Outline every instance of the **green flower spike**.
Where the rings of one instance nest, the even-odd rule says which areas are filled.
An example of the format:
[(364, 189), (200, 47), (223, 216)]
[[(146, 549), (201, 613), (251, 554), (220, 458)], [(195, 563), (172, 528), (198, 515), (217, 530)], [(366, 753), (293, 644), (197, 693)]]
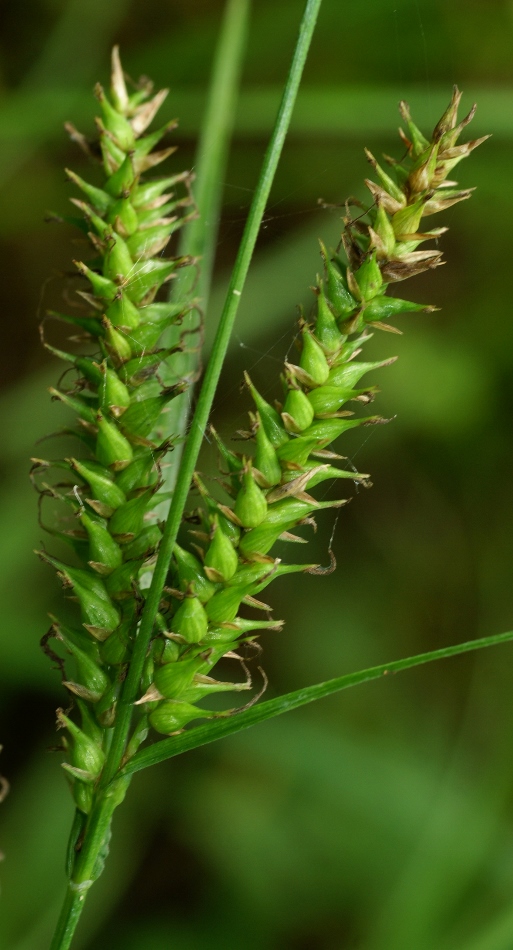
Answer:
[[(327, 481), (366, 482), (368, 476), (345, 470), (331, 444), (349, 429), (386, 422), (378, 415), (363, 415), (360, 410), (378, 393), (372, 376), (395, 360), (365, 362), (357, 358), (373, 329), (395, 329), (388, 321), (404, 313), (435, 309), (388, 294), (389, 285), (441, 264), (441, 250), (418, 250), (419, 245), (442, 236), (444, 228), (422, 231), (423, 218), (469, 197), (471, 190), (460, 190), (446, 177), (483, 139), (460, 146), (458, 139), (473, 113), (457, 124), (458, 90), (429, 141), (413, 124), (406, 104), (401, 104), (407, 156), (404, 166), (390, 159), (388, 171), (366, 152), (377, 180), (367, 181), (373, 204), (353, 222), (348, 209), (341, 244), (346, 258), (335, 257), (321, 244), (322, 274), (317, 276), (313, 312), (299, 324), (300, 355), (297, 364), (286, 362), (282, 374), (283, 404), (270, 405), (245, 374), (253, 406), (243, 455), (212, 431), (219, 451), (224, 497), (212, 495), (197, 472), (193, 481), (201, 505), (185, 517), (145, 661), (133, 731), (125, 755), (133, 755), (150, 730), (171, 736), (198, 719), (229, 715), (235, 710), (215, 713), (201, 705), (212, 693), (250, 689), (250, 680), (231, 683), (210, 675), (222, 657), (241, 660), (240, 647), (253, 642), (261, 630), (282, 630), (259, 595), (278, 577), (294, 572), (321, 573), (319, 565), (284, 561), (287, 545), (307, 542), (307, 534), (324, 510), (344, 506), (348, 498), (316, 498), (316, 487)], [(187, 344), (185, 339), (171, 349), (159, 345), (163, 332), (193, 309), (192, 300), (169, 303), (155, 298), (159, 290), (187, 260), (161, 256), (169, 240), (191, 213), (188, 173), (145, 179), (143, 174), (162, 162), (173, 149), (153, 150), (172, 127), (146, 131), (166, 93), (151, 97), (147, 82), (130, 92), (114, 49), (111, 93), (96, 87), (102, 115), (97, 121), (104, 179), (91, 185), (71, 171), (67, 176), (82, 196), (74, 201), (94, 250), (90, 262), (77, 262), (81, 296), (91, 310), (83, 317), (59, 316), (81, 329), (90, 351), (72, 355), (47, 345), (57, 358), (69, 361), (76, 377), (68, 390), (59, 385), (50, 392), (76, 414), (82, 454), (56, 461), (57, 484), (50, 486), (50, 462), (35, 459), (35, 471), (45, 472), (44, 493), (69, 512), (69, 531), (54, 532), (70, 543), (80, 563), (66, 564), (45, 553), (74, 600), (75, 624), (54, 623), (53, 633), (73, 670), (63, 676), (65, 686), (78, 699), (82, 728), (60, 711), (59, 722), (68, 732), (69, 762), (65, 763), (79, 811), (88, 813), (104, 760), (108, 732), (116, 722), (118, 697), (128, 667), (150, 573), (162, 534), (155, 511), (162, 501), (160, 461), (173, 442), (158, 435), (164, 409), (185, 384), (161, 388), (159, 366)]]
[[(191, 261), (165, 254), (169, 240), (195, 212), (189, 190), (192, 177), (188, 171), (158, 177), (158, 166), (174, 149), (158, 145), (177, 123), (168, 123), (154, 133), (149, 128), (167, 92), (152, 96), (147, 80), (129, 90), (115, 47), (112, 57), (111, 92), (97, 86), (100, 164), (93, 184), (67, 169), (68, 180), (79, 193), (70, 199), (82, 217), (75, 219), (92, 244), (90, 258), (76, 262), (82, 317), (52, 313), (51, 317), (80, 327), (82, 335), (76, 356), (45, 344), (54, 355), (70, 364), (74, 374), (50, 392), (78, 417), (77, 435), (82, 447), (70, 459), (54, 461), (59, 488), (51, 488), (51, 464), (44, 463), (43, 495), (52, 497), (64, 510), (57, 516), (68, 523), (60, 533), (72, 546), (78, 561), (67, 564), (44, 553), (41, 558), (53, 565), (70, 596), (70, 609), (76, 613), (75, 627), (59, 623), (53, 627), (65, 659), (64, 686), (80, 699), (83, 731), (62, 713), (58, 719), (70, 734), (71, 761), (65, 766), (72, 777), (75, 798), (80, 809), (89, 811), (92, 786), (103, 766), (106, 736), (115, 719), (121, 665), (129, 662), (144, 594), (142, 578), (151, 568), (161, 537), (160, 525), (150, 512), (161, 502), (159, 460), (169, 447), (158, 434), (164, 408), (185, 385), (162, 388), (158, 373), (162, 362), (186, 345), (186, 338), (171, 350), (160, 346), (162, 335), (195, 306), (190, 300), (157, 300), (158, 289)], [(185, 643), (200, 640), (207, 628), (198, 599), (187, 596), (175, 617), (175, 627)], [(214, 586), (203, 576), (203, 589)]]
[(332, 257), (321, 243), (323, 274), (317, 278), (314, 309), (309, 321), (300, 323), (301, 354), (297, 365), (286, 362), (283, 375), (285, 398), (280, 412), (264, 399), (246, 374), (246, 382), (255, 407), (250, 416), (251, 441), (246, 443), (243, 457), (214, 434), (219, 449), (221, 469), (229, 475), (224, 484), (229, 500), (213, 498), (196, 475), (203, 505), (199, 515), (201, 530), (193, 530), (195, 555), (176, 545), (171, 583), (174, 594), (167, 607), (169, 635), (179, 644), (179, 653), (166, 663), (164, 654), (154, 662), (152, 686), (147, 696), (150, 723), (157, 732), (172, 734), (199, 717), (213, 715), (195, 704), (199, 701), (197, 676), (203, 676), (215, 663), (208, 651), (217, 645), (227, 652), (242, 641), (253, 640), (259, 629), (282, 629), (271, 620), (255, 621), (240, 615), (246, 606), (262, 611), (271, 609), (258, 598), (261, 592), (279, 576), (292, 571), (319, 572), (315, 564), (285, 564), (275, 554), (275, 546), (307, 541), (294, 532), (302, 526), (315, 526), (315, 519), (324, 509), (342, 507), (348, 499), (317, 500), (310, 492), (327, 480), (347, 479), (367, 484), (367, 477), (337, 466), (340, 456), (329, 447), (337, 438), (350, 429), (387, 422), (378, 415), (365, 417), (356, 411), (373, 399), (378, 389), (365, 378), (393, 362), (395, 358), (367, 363), (357, 357), (371, 334), (367, 327), (390, 330), (388, 321), (404, 313), (435, 310), (389, 294), (388, 285), (440, 264), (441, 251), (417, 250), (419, 244), (440, 237), (445, 228), (420, 232), (422, 218), (470, 196), (470, 192), (445, 188), (445, 178), (456, 162), (484, 140), (456, 147), (456, 141), (467, 120), (457, 125), (458, 91), (429, 142), (413, 125), (406, 106), (401, 103), (401, 113), (407, 124), (408, 162), (404, 167), (390, 160), (390, 171), (386, 171), (367, 153), (378, 180), (366, 182), (374, 200), (365, 217), (359, 213), (357, 224), (347, 214), (342, 240), (346, 261)]

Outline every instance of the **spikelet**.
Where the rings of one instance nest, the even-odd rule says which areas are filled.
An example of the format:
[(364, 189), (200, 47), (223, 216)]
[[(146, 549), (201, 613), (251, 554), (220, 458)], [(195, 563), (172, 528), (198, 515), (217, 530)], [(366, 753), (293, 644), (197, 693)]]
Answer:
[[(40, 551), (41, 557), (57, 569), (59, 579), (76, 603), (74, 620), (68, 623), (55, 620), (44, 642), (46, 651), (55, 657), (47, 642), (53, 637), (66, 653), (65, 687), (80, 701), (81, 729), (62, 713), (58, 723), (69, 735), (70, 762), (64, 763), (78, 808), (88, 812), (95, 784), (105, 759), (105, 730), (115, 722), (117, 700), (144, 598), (142, 577), (150, 567), (161, 538), (161, 527), (152, 512), (162, 499), (159, 462), (173, 441), (162, 438), (162, 414), (172, 397), (185, 389), (182, 380), (173, 388), (162, 388), (158, 369), (171, 352), (159, 343), (164, 332), (194, 306), (194, 300), (170, 301), (156, 299), (159, 289), (174, 277), (179, 267), (192, 265), (192, 260), (163, 255), (171, 236), (196, 214), (190, 191), (193, 176), (189, 172), (155, 177), (154, 170), (173, 150), (159, 144), (177, 123), (168, 123), (155, 132), (147, 131), (167, 91), (154, 94), (147, 79), (129, 91), (116, 48), (112, 50), (112, 87), (108, 95), (99, 84), (95, 90), (101, 114), (96, 121), (99, 139), (89, 150), (102, 166), (102, 182), (93, 185), (68, 169), (67, 176), (78, 192), (70, 199), (81, 217), (71, 219), (88, 239), (94, 253), (86, 260), (75, 260), (80, 306), (69, 314), (50, 314), (74, 327), (74, 352), (59, 351), (43, 338), (46, 348), (73, 368), (50, 393), (76, 414), (78, 444), (71, 457), (58, 461), (34, 460), (33, 475), (44, 497), (50, 496), (59, 506), (59, 530), (50, 530), (74, 550), (74, 560), (68, 564)], [(85, 139), (69, 127), (73, 138), (83, 143)]]
[[(322, 509), (343, 507), (347, 498), (319, 501), (312, 492), (323, 482), (341, 479), (366, 483), (367, 477), (338, 466), (341, 457), (329, 447), (346, 430), (385, 422), (380, 416), (353, 412), (372, 401), (377, 389), (362, 380), (394, 360), (366, 362), (357, 359), (373, 328), (395, 330), (390, 321), (402, 313), (434, 310), (388, 294), (389, 284), (440, 265), (440, 250), (416, 250), (422, 242), (439, 238), (445, 228), (422, 232), (421, 219), (469, 197), (472, 190), (459, 190), (446, 176), (482, 139), (458, 146), (458, 136), (473, 114), (457, 124), (458, 89), (429, 142), (414, 125), (405, 102), (399, 107), (406, 126), (407, 165), (388, 159), (388, 172), (366, 153), (379, 181), (366, 181), (374, 203), (354, 220), (347, 209), (342, 240), (346, 261), (332, 257), (321, 244), (323, 271), (317, 280), (312, 318), (299, 323), (299, 361), (284, 363), (282, 404), (269, 405), (246, 374), (246, 383), (254, 405), (244, 455), (230, 449), (213, 430), (224, 475), (224, 498), (214, 497), (196, 473), (195, 486), (202, 503), (183, 525), (194, 524), (187, 547), (175, 544), (170, 574), (145, 664), (138, 703), (139, 717), (125, 756), (133, 754), (151, 726), (158, 734), (174, 734), (195, 720), (233, 714), (235, 708), (216, 713), (200, 704), (213, 693), (251, 689), (249, 673), (235, 683), (210, 675), (221, 658), (240, 660), (239, 646), (254, 643), (260, 630), (280, 630), (284, 622), (272, 620), (260, 595), (276, 577), (295, 572), (323, 573), (316, 564), (283, 562), (273, 551), (277, 541), (305, 542), (293, 532), (301, 525), (312, 525)], [(160, 256), (172, 233), (193, 213), (189, 198), (176, 198), (173, 189), (181, 182), (190, 185), (189, 174), (154, 179), (141, 177), (169, 154), (170, 149), (153, 150), (168, 127), (145, 134), (164, 97), (145, 84), (129, 95), (115, 48), (110, 100), (99, 86), (96, 91), (102, 114), (98, 125), (105, 180), (101, 189), (68, 172), (85, 197), (74, 202), (82, 214), (79, 226), (88, 234), (97, 258), (76, 264), (88, 290), (80, 292), (90, 307), (81, 317), (62, 317), (78, 327), (94, 352), (75, 355), (49, 348), (72, 365), (77, 378), (71, 388), (50, 391), (78, 415), (76, 434), (88, 451), (55, 463), (35, 459), (34, 470), (43, 478), (42, 491), (71, 510), (71, 527), (50, 531), (72, 546), (79, 563), (67, 564), (43, 552), (76, 603), (75, 622), (55, 621), (43, 642), (47, 653), (63, 667), (63, 661), (48, 645), (53, 637), (73, 660), (73, 674), (63, 676), (64, 685), (78, 699), (81, 727), (60, 711), (58, 724), (67, 731), (70, 760), (65, 766), (78, 808), (87, 813), (104, 759), (106, 730), (115, 723), (117, 698), (128, 664), (144, 597), (145, 580), (161, 538), (161, 528), (152, 512), (162, 499), (159, 463), (171, 443), (156, 438), (163, 410), (180, 387), (161, 389), (158, 365), (172, 354), (158, 343), (162, 332), (194, 304), (155, 302), (157, 291), (186, 261)], [(52, 464), (59, 474), (57, 484), (47, 480)], [(244, 616), (247, 605), (258, 615)]]
[[(253, 641), (259, 629), (281, 629), (282, 622), (250, 620), (238, 613), (246, 605), (265, 611), (270, 610), (257, 597), (277, 576), (294, 571), (323, 572), (314, 564), (284, 564), (272, 551), (278, 541), (303, 542), (293, 531), (300, 525), (312, 522), (321, 510), (345, 505), (346, 499), (318, 501), (311, 492), (321, 483), (338, 479), (366, 482), (367, 477), (337, 466), (340, 457), (329, 449), (332, 442), (348, 429), (385, 422), (379, 415), (354, 415), (354, 409), (372, 402), (377, 388), (362, 382), (364, 376), (395, 361), (363, 362), (357, 358), (372, 329), (395, 330), (388, 321), (403, 313), (435, 310), (388, 294), (389, 284), (440, 265), (440, 250), (416, 251), (421, 242), (437, 239), (446, 228), (421, 232), (421, 219), (469, 197), (472, 190), (460, 190), (446, 178), (456, 164), (485, 139), (458, 146), (457, 138), (474, 113), (457, 125), (460, 92), (455, 88), (451, 102), (429, 142), (413, 123), (405, 102), (399, 107), (406, 124), (407, 166), (389, 160), (390, 172), (385, 172), (368, 151), (367, 155), (379, 182), (366, 181), (374, 201), (370, 210), (353, 221), (348, 208), (342, 242), (347, 260), (332, 259), (322, 244), (323, 274), (317, 278), (315, 310), (310, 321), (300, 321), (299, 334), (301, 353), (297, 364), (285, 363), (282, 378), (284, 392), (281, 406), (272, 406), (261, 396), (246, 373), (246, 382), (256, 408), (250, 415), (250, 431), (244, 455), (236, 454), (213, 432), (219, 451), (226, 496), (221, 502), (209, 493), (197, 475), (196, 484), (204, 502), (198, 513), (199, 529), (193, 530), (195, 555), (176, 546), (169, 600), (163, 614), (166, 636), (176, 648), (167, 654), (164, 645), (155, 646), (147, 671), (146, 692), (141, 701), (156, 732), (172, 734), (199, 717), (215, 715), (197, 705), (204, 695), (230, 687), (209, 677), (211, 669), (223, 653), (233, 655), (241, 642)], [(244, 690), (244, 682), (231, 687)]]

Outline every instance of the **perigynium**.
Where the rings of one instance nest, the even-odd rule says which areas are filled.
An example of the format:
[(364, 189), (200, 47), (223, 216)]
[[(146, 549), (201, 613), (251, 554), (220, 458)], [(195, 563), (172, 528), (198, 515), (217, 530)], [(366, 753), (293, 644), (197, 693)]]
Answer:
[[(168, 300), (163, 292), (181, 268), (202, 266), (200, 260), (164, 254), (172, 235), (197, 213), (192, 196), (193, 176), (188, 172), (154, 178), (153, 170), (175, 150), (160, 144), (174, 124), (148, 131), (166, 93), (153, 94), (148, 80), (129, 89), (115, 47), (110, 92), (95, 87), (101, 114), (97, 120), (98, 140), (91, 145), (72, 128), (72, 135), (102, 168), (102, 181), (92, 184), (67, 171), (76, 192), (71, 200), (79, 216), (71, 220), (87, 239), (92, 256), (76, 262), (80, 311), (51, 315), (73, 327), (73, 352), (55, 349), (44, 335), (45, 345), (71, 369), (50, 392), (76, 415), (75, 448), (66, 459), (34, 459), (33, 474), (42, 496), (52, 503), (51, 534), (70, 551), (68, 558), (41, 551), (40, 556), (54, 568), (73, 605), (53, 618), (42, 645), (61, 669), (67, 708), (57, 710), (66, 773), (77, 810), (67, 858), (73, 899), (80, 900), (101, 871), (108, 844), (110, 817), (125, 793), (129, 775), (119, 772), (103, 784), (104, 767), (117, 721), (119, 697), (130, 666), (149, 583), (162, 536), (163, 462), (178, 440), (166, 427), (166, 406), (193, 381), (180, 377), (163, 386), (159, 373), (164, 361), (172, 369), (173, 354), (192, 346), (190, 332), (184, 331), (173, 348), (162, 344), (168, 326), (178, 327), (197, 305), (192, 297)], [(283, 393), (280, 403), (270, 404), (245, 375), (254, 406), (242, 440), (231, 446), (212, 429), (220, 453), (221, 484), (212, 492), (198, 472), (193, 482), (195, 510), (186, 512), (146, 655), (121, 766), (127, 765), (145, 739), (179, 735), (191, 722), (235, 716), (239, 706), (213, 710), (207, 702), (214, 693), (245, 693), (253, 687), (243, 659), (262, 631), (282, 629), (261, 594), (277, 577), (293, 572), (323, 573), (316, 564), (285, 561), (279, 542), (305, 541), (302, 527), (312, 528), (320, 511), (346, 505), (347, 495), (323, 501), (314, 490), (324, 482), (365, 483), (368, 476), (344, 468), (332, 444), (346, 431), (387, 421), (365, 411), (378, 392), (365, 378), (394, 360), (364, 362), (359, 355), (374, 331), (395, 331), (394, 319), (405, 313), (434, 309), (402, 298), (390, 286), (443, 263), (438, 243), (447, 228), (425, 229), (423, 220), (472, 195), (450, 178), (457, 164), (485, 139), (458, 142), (475, 109), (458, 122), (459, 91), (455, 87), (450, 104), (428, 140), (413, 123), (407, 105), (401, 102), (403, 159), (386, 158), (387, 170), (367, 151), (373, 175), (368, 181), (369, 203), (348, 202), (339, 249), (334, 254), (322, 245), (312, 307), (298, 322), (298, 359), (284, 362), (281, 378)], [(229, 681), (216, 677), (216, 665), (225, 657), (241, 664), (242, 674)], [(97, 841), (84, 857), (83, 840)]]

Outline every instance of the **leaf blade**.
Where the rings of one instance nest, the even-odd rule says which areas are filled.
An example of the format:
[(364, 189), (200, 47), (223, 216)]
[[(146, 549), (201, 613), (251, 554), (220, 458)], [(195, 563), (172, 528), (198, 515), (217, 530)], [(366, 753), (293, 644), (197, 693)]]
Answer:
[(513, 641), (513, 630), (505, 633), (473, 640), (369, 668), (296, 690), (260, 704), (235, 715), (194, 728), (179, 735), (158, 741), (153, 745), (138, 752), (122, 769), (122, 774), (130, 774), (175, 756), (207, 744), (279, 715), (353, 686), (434, 661)]

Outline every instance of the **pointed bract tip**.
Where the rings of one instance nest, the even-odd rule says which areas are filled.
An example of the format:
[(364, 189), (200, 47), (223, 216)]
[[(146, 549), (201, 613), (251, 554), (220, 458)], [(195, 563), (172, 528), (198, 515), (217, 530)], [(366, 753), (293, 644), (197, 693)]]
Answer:
[(114, 45), (112, 49), (111, 60), (111, 88), (114, 100), (117, 106), (122, 112), (126, 112), (129, 104), (129, 99), (126, 87), (123, 70), (121, 64), (118, 45)]

